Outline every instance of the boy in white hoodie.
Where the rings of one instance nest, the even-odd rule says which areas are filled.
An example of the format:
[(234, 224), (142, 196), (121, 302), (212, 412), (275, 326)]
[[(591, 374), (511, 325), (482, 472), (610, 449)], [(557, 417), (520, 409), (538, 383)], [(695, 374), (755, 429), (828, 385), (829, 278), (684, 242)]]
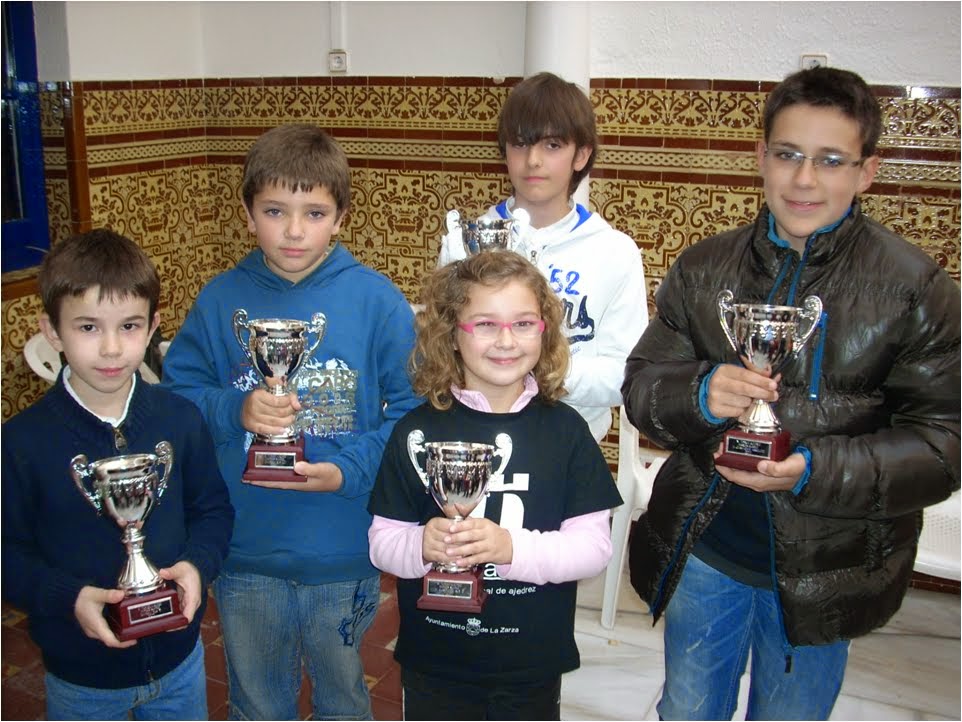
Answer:
[[(511, 218), (516, 209), (524, 209), (531, 220), (513, 247), (539, 268), (564, 306), (562, 325), (570, 345), (571, 365), (565, 384), (569, 394), (562, 399), (584, 416), (596, 441), (602, 440), (611, 426), (611, 407), (620, 405), (626, 358), (648, 324), (647, 299), (641, 253), (631, 238), (610, 226), (603, 218), (575, 203), (571, 196), (590, 171), (598, 151), (594, 110), (583, 90), (551, 73), (540, 73), (522, 81), (511, 92), (499, 116), (498, 141), (515, 194), (487, 211), (484, 218)], [(466, 254), (458, 233), (444, 236), (438, 266), (462, 259)]]

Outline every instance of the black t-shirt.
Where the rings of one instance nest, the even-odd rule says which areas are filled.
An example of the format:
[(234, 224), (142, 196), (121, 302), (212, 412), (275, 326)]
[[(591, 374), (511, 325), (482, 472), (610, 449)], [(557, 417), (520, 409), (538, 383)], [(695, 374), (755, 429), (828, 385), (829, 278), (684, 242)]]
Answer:
[[(455, 401), (451, 409), (442, 413), (425, 404), (413, 410), (397, 423), (388, 442), (369, 505), (372, 515), (422, 524), (442, 513), (418, 476), (408, 452), (408, 437), (414, 429), (423, 432), (424, 441), (457, 441), (494, 444), (498, 434), (508, 434), (512, 441), (511, 452), (502, 479), (493, 479), (483, 506), (483, 515), (506, 528), (522, 528), (544, 532), (557, 531), (564, 520), (610, 508), (622, 503), (603, 455), (581, 416), (563, 402), (549, 406), (536, 397), (521, 412), (500, 414), (475, 411)], [(416, 605), (423, 588), (422, 579), (399, 579), (397, 587), (401, 621), (395, 656), (401, 665), (426, 674), (473, 683), (520, 683), (545, 681), (578, 667), (580, 661), (573, 635), (577, 582), (541, 585), (500, 579), (493, 563), (484, 566), (484, 585), (489, 595), (480, 614), (417, 610)], [(502, 458), (494, 457), (494, 470), (498, 469)]]

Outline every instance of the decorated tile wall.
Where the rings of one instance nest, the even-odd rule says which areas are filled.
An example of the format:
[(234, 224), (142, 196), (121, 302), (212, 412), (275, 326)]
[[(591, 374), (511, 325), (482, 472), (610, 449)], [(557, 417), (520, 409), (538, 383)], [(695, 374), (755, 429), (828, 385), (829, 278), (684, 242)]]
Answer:
[[(496, 146), (497, 112), (516, 78), (500, 83), (481, 78), (326, 77), (80, 82), (47, 89), (45, 124), (52, 237), (105, 224), (138, 240), (160, 268), (163, 280), (162, 329), (167, 338), (175, 333), (202, 285), (255, 246), (246, 229), (239, 193), (242, 159), (251, 142), (265, 129), (284, 122), (313, 122), (329, 130), (343, 145), (352, 163), (353, 208), (342, 232), (343, 242), (364, 262), (389, 275), (413, 301), (425, 273), (433, 267), (446, 209), (477, 213), (511, 192)], [(594, 209), (636, 240), (646, 264), (650, 299), (673, 259), (686, 247), (704, 237), (749, 221), (762, 201), (754, 154), (763, 100), (772, 83), (624, 78), (593, 81), (591, 93), (602, 145), (591, 183), (590, 203)], [(960, 92), (958, 88), (877, 87), (886, 125), (880, 149), (884, 160), (878, 179), (862, 200), (870, 213), (921, 247), (959, 281)], [(3, 419), (29, 404), (43, 391), (20, 361), (23, 342), (30, 336), (39, 303), (29, 284), (16, 293), (3, 289)], [(605, 451), (613, 461), (617, 448), (608, 442)]]

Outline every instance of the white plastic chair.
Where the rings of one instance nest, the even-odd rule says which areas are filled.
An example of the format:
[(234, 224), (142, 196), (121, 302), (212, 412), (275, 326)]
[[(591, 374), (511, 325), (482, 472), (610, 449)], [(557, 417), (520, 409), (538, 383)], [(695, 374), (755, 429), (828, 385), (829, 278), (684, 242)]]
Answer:
[(668, 455), (665, 451), (639, 448), (639, 431), (628, 421), (625, 411), (621, 406), (619, 425), (619, 445), (617, 486), (624, 503), (613, 511), (611, 537), (613, 552), (605, 573), (601, 618), (601, 625), (608, 630), (614, 627), (619, 592), (632, 519), (646, 509), (650, 498), (655, 478)]
[(962, 492), (956, 491), (948, 499), (924, 509), (924, 522), (918, 545), (918, 550), (914, 567), (915, 571), (935, 577), (954, 580), (962, 580), (962, 561), (960, 561), (960, 545), (962, 545), (962, 532), (960, 532), (960, 516), (962, 516)]
[[(41, 378), (52, 384), (55, 382), (62, 366), (59, 354), (50, 344), (42, 333), (37, 333), (26, 342), (23, 353), (26, 361), (30, 368)], [(159, 383), (159, 379), (156, 375), (145, 363), (141, 363), (139, 370), (144, 380), (152, 384)]]
[(51, 384), (55, 382), (62, 364), (58, 353), (49, 343), (42, 333), (37, 333), (26, 342), (23, 352), (26, 361), (29, 366), (37, 375)]

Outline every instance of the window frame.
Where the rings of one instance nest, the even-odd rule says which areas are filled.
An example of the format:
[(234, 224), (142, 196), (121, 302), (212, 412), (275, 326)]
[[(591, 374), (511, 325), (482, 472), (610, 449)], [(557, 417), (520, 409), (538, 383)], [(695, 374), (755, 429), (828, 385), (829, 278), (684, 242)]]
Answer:
[(13, 67), (7, 67), (12, 77), (3, 79), (3, 99), (15, 102), (14, 111), (23, 218), (2, 222), (2, 253), (0, 257), (0, 272), (5, 273), (39, 265), (50, 245), (40, 113), (40, 87), (38, 81), (33, 2), (3, 2), (4, 33)]

